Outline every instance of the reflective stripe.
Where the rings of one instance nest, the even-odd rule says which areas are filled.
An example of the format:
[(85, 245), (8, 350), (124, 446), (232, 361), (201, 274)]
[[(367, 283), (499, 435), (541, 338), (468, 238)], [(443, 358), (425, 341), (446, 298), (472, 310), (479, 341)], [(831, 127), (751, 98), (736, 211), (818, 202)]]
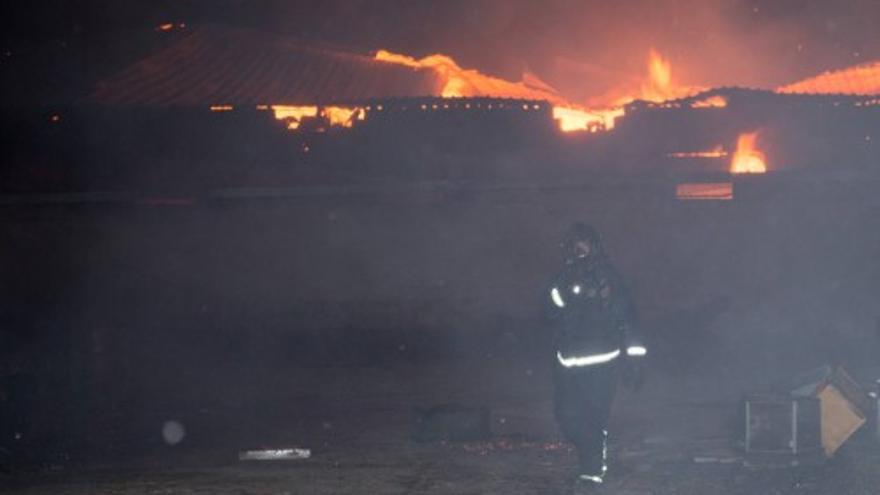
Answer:
[(557, 357), (560, 364), (566, 368), (587, 366), (605, 363), (612, 361), (620, 355), (620, 350), (618, 349), (607, 353), (566, 358), (562, 356), (561, 351), (557, 351)]
[(561, 308), (565, 307), (565, 304), (560, 294), (559, 290), (555, 287), (551, 290), (551, 297), (554, 303), (557, 307)]
[(589, 475), (583, 474), (579, 476), (579, 478), (585, 481), (590, 481), (598, 484), (602, 484), (604, 481), (603, 477), (599, 476)]
[(626, 354), (629, 356), (644, 356), (647, 354), (647, 350), (644, 346), (638, 345), (629, 346), (626, 350)]
[(603, 430), (603, 439), (602, 462), (602, 475), (604, 476), (608, 469), (607, 462), (607, 440), (608, 434), (607, 430)]

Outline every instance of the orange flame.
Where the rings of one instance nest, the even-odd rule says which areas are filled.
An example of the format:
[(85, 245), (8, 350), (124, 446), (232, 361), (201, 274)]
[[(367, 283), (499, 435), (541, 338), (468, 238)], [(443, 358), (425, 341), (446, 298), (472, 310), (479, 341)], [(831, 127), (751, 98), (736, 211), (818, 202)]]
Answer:
[(552, 112), (553, 118), (558, 121), (559, 127), (563, 132), (585, 131), (596, 132), (603, 129), (608, 130), (614, 127), (615, 118), (624, 115), (624, 110), (620, 108), (605, 110), (588, 110), (582, 107), (554, 106)]
[(452, 57), (440, 54), (431, 55), (420, 59), (379, 49), (375, 56), (375, 60), (406, 66), (415, 69), (431, 70), (436, 74), (440, 82), (440, 96), (445, 98), (460, 97), (496, 97), (547, 101), (553, 105), (553, 118), (558, 121), (560, 129), (565, 132), (588, 130), (609, 129), (614, 126), (614, 118), (623, 114), (622, 109), (600, 110), (591, 110), (581, 105), (568, 101), (553, 88), (532, 75), (526, 74), (521, 82), (513, 82), (483, 74), (476, 70), (461, 68)]
[(707, 98), (701, 100), (695, 101), (689, 105), (692, 108), (725, 108), (728, 102), (726, 98), (720, 95), (714, 95)]
[(642, 83), (641, 88), (641, 99), (656, 102), (668, 100), (672, 93), (672, 72), (671, 63), (652, 47), (649, 52), (648, 67), (648, 80)]
[(353, 126), (354, 120), (365, 120), (365, 113), (364, 109), (357, 107), (349, 107), (329, 106), (322, 109), (321, 114), (328, 121), (331, 126), (339, 126), (349, 128)]
[(830, 94), (868, 95), (880, 94), (880, 62), (876, 61), (871, 63), (863, 64), (836, 71), (831, 71), (778, 88), (776, 92), (785, 93)]
[(405, 66), (417, 69), (425, 69), (432, 70), (439, 78), (441, 84), (440, 97), (503, 97), (521, 99), (545, 100), (555, 104), (567, 103), (565, 99), (551, 87), (539, 81), (522, 82), (513, 82), (491, 76), (485, 75), (476, 70), (462, 68), (450, 56), (439, 54), (431, 55), (418, 60), (407, 55), (397, 54), (384, 50), (379, 50), (375, 56), (376, 60)]
[(646, 101), (655, 102), (661, 102), (674, 99), (682, 98), (696, 94), (704, 89), (700, 87), (680, 85), (674, 82), (671, 62), (660, 54), (656, 49), (652, 48), (649, 50), (648, 63), (648, 80), (642, 83), (639, 98)]
[[(638, 99), (657, 102), (688, 96), (698, 93), (703, 88), (677, 85), (673, 80), (671, 63), (652, 47), (649, 53), (647, 68), (647, 78), (639, 86), (638, 90), (624, 96), (604, 100), (611, 103), (592, 108), (569, 101), (556, 90), (533, 76), (525, 77), (518, 83), (483, 74), (475, 70), (462, 68), (449, 56), (437, 54), (418, 59), (380, 49), (375, 56), (376, 60), (435, 72), (440, 82), (440, 97), (478, 97), (482, 96), (542, 100), (550, 102), (553, 106), (553, 118), (558, 121), (560, 129), (565, 132), (580, 131), (594, 131), (613, 128), (616, 118), (625, 114), (622, 106)], [(706, 102), (711, 106), (725, 106), (726, 101), (719, 97)]]
[(285, 121), (289, 130), (298, 130), (302, 124), (304, 119), (309, 118), (316, 118), (320, 115), (330, 126), (335, 126), (347, 128), (351, 128), (355, 121), (361, 121), (366, 119), (366, 110), (361, 107), (349, 107), (335, 106), (319, 107), (314, 105), (308, 106), (274, 105), (257, 105), (257, 110), (266, 110), (271, 109), (274, 113), (275, 119)]
[(304, 118), (308, 117), (312, 118), (318, 115), (318, 106), (299, 106), (277, 105), (273, 105), (269, 108), (273, 110), (275, 118), (286, 122), (288, 129), (295, 130), (299, 128)]
[(734, 153), (730, 168), (730, 172), (734, 174), (753, 173), (765, 173), (767, 169), (766, 164), (766, 157), (764, 153), (757, 149), (756, 144), (758, 132), (754, 132), (739, 134), (737, 142), (737, 148)]
[(590, 99), (591, 106), (610, 107), (617, 107), (627, 105), (636, 100), (640, 100), (655, 103), (692, 96), (706, 89), (702, 87), (685, 85), (676, 82), (670, 60), (664, 57), (658, 50), (650, 48), (646, 62), (645, 72), (639, 76), (615, 87), (603, 95)]
[[(554, 88), (531, 74), (524, 74), (521, 81), (515, 82), (484, 74), (476, 70), (462, 68), (451, 56), (436, 54), (417, 59), (413, 57), (384, 50), (377, 51), (374, 58), (378, 61), (409, 67), (415, 70), (430, 70), (437, 76), (439, 96), (445, 98), (468, 97), (489, 97), (548, 101), (552, 106), (552, 115), (562, 132), (611, 130), (614, 126), (616, 118), (623, 116), (625, 112), (623, 105), (638, 99), (658, 102), (691, 95), (701, 90), (700, 88), (676, 85), (673, 79), (671, 63), (656, 50), (650, 49), (647, 67), (647, 79), (640, 84), (638, 89), (627, 96), (613, 99), (610, 104), (598, 105), (594, 108), (569, 101)], [(365, 108), (349, 107), (329, 107), (274, 105), (275, 118), (286, 121), (289, 129), (299, 129), (304, 118), (313, 118), (319, 115), (331, 126), (351, 127), (356, 120), (366, 120)], [(696, 108), (726, 106), (726, 101), (721, 97), (714, 97), (692, 105)]]

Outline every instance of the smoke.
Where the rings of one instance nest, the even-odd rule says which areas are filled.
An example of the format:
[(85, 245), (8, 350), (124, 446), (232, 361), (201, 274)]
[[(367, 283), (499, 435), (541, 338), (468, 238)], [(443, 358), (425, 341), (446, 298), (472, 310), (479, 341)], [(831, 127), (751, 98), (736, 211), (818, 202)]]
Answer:
[[(102, 74), (141, 58), (145, 40), (132, 44), (132, 33), (139, 29), (149, 33), (160, 22), (184, 22), (191, 26), (209, 23), (269, 31), (365, 53), (384, 49), (418, 58), (436, 53), (451, 55), (461, 66), (517, 82), (527, 72), (556, 87), (570, 100), (586, 102), (622, 86), (636, 86), (644, 74), (649, 49), (654, 48), (672, 63), (674, 83), (689, 86), (737, 86), (773, 88), (827, 71), (880, 58), (880, 2), (869, 0), (830, 2), (823, 0), (631, 0), (611, 3), (606, 0), (427, 0), (316, 0), (247, 2), (242, 0), (186, 0), (139, 3), (99, 0), (44, 0), (4, 6), (4, 49), (16, 63), (14, 73), (25, 67), (46, 65), (46, 60), (82, 61), (83, 67), (74, 64), (75, 72)], [(35, 41), (45, 43), (55, 58), (23, 49)], [(119, 33), (114, 42), (106, 42), (107, 33)], [(40, 75), (32, 78), (56, 79)]]
[[(773, 88), (825, 71), (880, 58), (880, 32), (873, 27), (880, 23), (880, 3), (872, 0), (852, 0), (834, 3), (815, 0), (635, 0), (619, 2), (593, 0), (453, 0), (445, 2), (411, 1), (321, 3), (310, 11), (300, 6), (297, 15), (284, 16), (285, 8), (277, 8), (279, 29), (371, 51), (382, 48), (419, 57), (440, 52), (454, 57), (460, 64), (511, 80), (519, 80), (525, 72), (534, 73), (574, 100), (585, 101), (623, 86), (636, 84), (644, 75), (649, 49), (655, 48), (672, 62), (674, 82), (684, 85)], [(304, 14), (312, 19), (304, 24)]]

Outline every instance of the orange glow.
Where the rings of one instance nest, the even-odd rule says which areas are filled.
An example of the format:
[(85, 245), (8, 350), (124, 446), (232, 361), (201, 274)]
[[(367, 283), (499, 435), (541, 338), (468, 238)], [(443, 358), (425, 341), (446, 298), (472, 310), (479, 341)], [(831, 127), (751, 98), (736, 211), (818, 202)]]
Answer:
[(235, 108), (231, 105), (213, 105), (209, 107), (211, 111), (216, 112), (222, 112), (231, 111)]
[(375, 56), (376, 60), (405, 66), (420, 70), (432, 70), (439, 79), (439, 96), (446, 98), (463, 97), (491, 97), (547, 101), (553, 105), (553, 118), (559, 121), (560, 129), (565, 132), (606, 129), (613, 127), (615, 117), (623, 115), (623, 109), (591, 110), (584, 106), (569, 101), (560, 94), (556, 90), (533, 75), (526, 74), (521, 82), (513, 82), (483, 74), (476, 70), (461, 68), (452, 57), (440, 54), (431, 55), (420, 59), (379, 49)]
[[(464, 69), (451, 57), (441, 54), (430, 55), (419, 59), (414, 57), (385, 50), (378, 50), (373, 58), (380, 62), (403, 66), (419, 71), (429, 71), (436, 76), (436, 88), (433, 95), (445, 98), (476, 98), (481, 97), (544, 101), (550, 103), (553, 118), (563, 132), (611, 130), (614, 126), (616, 118), (625, 115), (624, 105), (638, 99), (654, 102), (659, 102), (685, 97), (700, 92), (702, 88), (679, 85), (674, 81), (671, 63), (656, 50), (652, 48), (648, 55), (646, 75), (638, 85), (630, 84), (630, 91), (616, 90), (617, 97), (604, 99), (593, 105), (586, 105), (568, 100), (554, 88), (530, 73), (524, 73), (520, 81), (510, 81), (482, 73), (474, 69)], [(275, 118), (286, 121), (289, 129), (299, 129), (304, 118), (321, 116), (331, 126), (352, 127), (356, 120), (365, 120), (367, 110), (359, 107), (331, 107), (275, 105), (271, 107), (275, 113)], [(696, 108), (727, 106), (726, 100), (719, 95), (691, 104)], [(460, 106), (449, 104), (434, 104), (429, 107), (423, 103), (421, 110), (447, 109)], [(498, 104), (488, 103), (483, 108), (489, 110), (513, 108), (500, 101)], [(462, 108), (471, 109), (470, 103), (466, 103)], [(523, 110), (529, 110), (527, 103), (522, 105)]]
[(687, 152), (677, 152), (669, 153), (665, 156), (672, 158), (720, 158), (728, 156), (728, 153), (720, 146), (719, 146), (711, 150)]
[(613, 129), (615, 118), (624, 115), (624, 110), (621, 108), (595, 111), (586, 109), (582, 107), (576, 107), (554, 106), (552, 112), (553, 119), (557, 120), (560, 128), (563, 132), (586, 131), (595, 132), (602, 129), (606, 130)]
[(375, 60), (410, 67), (414, 69), (424, 69), (433, 71), (438, 77), (440, 87), (439, 96), (447, 98), (458, 97), (500, 97), (520, 99), (546, 100), (556, 104), (568, 103), (556, 90), (532, 76), (524, 77), (524, 81), (514, 82), (483, 74), (473, 69), (465, 69), (459, 66), (456, 61), (447, 55), (437, 54), (418, 59), (405, 55), (393, 53), (385, 50), (379, 50), (375, 56)]
[(689, 97), (697, 94), (706, 89), (699, 86), (692, 86), (680, 84), (675, 78), (671, 61), (663, 56), (658, 50), (651, 48), (646, 59), (645, 72), (638, 76), (613, 88), (602, 95), (590, 99), (590, 107), (619, 107), (627, 105), (637, 100), (658, 103)]
[(725, 108), (727, 105), (727, 99), (720, 95), (714, 95), (707, 98), (700, 100), (695, 101), (689, 106), (692, 108)]
[(676, 197), (680, 200), (724, 200), (728, 201), (733, 199), (734, 195), (732, 183), (726, 182), (724, 183), (686, 183), (678, 184), (676, 188)]
[(674, 99), (684, 98), (695, 94), (705, 89), (700, 87), (686, 86), (678, 84), (674, 81), (671, 62), (660, 54), (656, 49), (650, 48), (648, 58), (648, 79), (641, 84), (639, 99), (652, 102), (661, 102)]
[(672, 70), (671, 63), (652, 47), (649, 52), (648, 65), (648, 80), (642, 83), (641, 88), (641, 99), (649, 101), (659, 102), (671, 99), (672, 77)]
[(836, 71), (831, 71), (778, 88), (777, 92), (784, 93), (829, 94), (868, 95), (880, 94), (880, 62), (875, 62), (859, 65)]
[(352, 127), (355, 120), (365, 120), (365, 112), (363, 108), (355, 107), (349, 107), (329, 106), (323, 108), (321, 111), (321, 115), (328, 121), (331, 126), (340, 126), (348, 128)]
[(273, 105), (269, 108), (273, 110), (275, 118), (286, 122), (288, 129), (295, 130), (299, 128), (303, 119), (308, 117), (313, 118), (318, 115), (318, 106), (299, 106), (277, 105)]
[(737, 148), (734, 153), (730, 168), (730, 172), (734, 174), (753, 173), (765, 173), (767, 169), (766, 164), (766, 157), (764, 153), (757, 149), (756, 144), (758, 132), (740, 134), (737, 141)]
[[(280, 105), (257, 105), (258, 110), (272, 109), (275, 119), (285, 121), (289, 130), (296, 130), (300, 128), (304, 119), (319, 117), (331, 127), (336, 126), (347, 128), (351, 128), (355, 121), (362, 121), (366, 119), (366, 110), (362, 107), (350, 107), (334, 106), (320, 107), (312, 105), (304, 106)], [(318, 132), (325, 132), (326, 128), (321, 127), (314, 129)]]
[(158, 32), (162, 32), (167, 33), (176, 30), (182, 30), (187, 27), (186, 23), (182, 22), (177, 23), (167, 22), (168, 23), (163, 23), (155, 27), (154, 30)]

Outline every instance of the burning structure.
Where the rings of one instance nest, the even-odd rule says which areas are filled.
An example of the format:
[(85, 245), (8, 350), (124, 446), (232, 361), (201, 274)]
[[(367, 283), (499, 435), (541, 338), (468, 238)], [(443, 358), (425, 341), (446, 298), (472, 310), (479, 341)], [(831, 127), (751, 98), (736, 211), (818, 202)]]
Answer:
[[(3, 124), (10, 143), (0, 186), (8, 226), (5, 297), (17, 311), (3, 315), (4, 325), (35, 363), (52, 362), (52, 368), (17, 365), (15, 391), (26, 390), (19, 411), (2, 429), (41, 448), (56, 431), (76, 431), (82, 441), (126, 446), (156, 443), (167, 449), (259, 442), (298, 420), (287, 437), (323, 456), (327, 445), (352, 451), (351, 466), (365, 460), (350, 440), (370, 430), (370, 443), (407, 415), (403, 402), (484, 397), (510, 421), (491, 425), (506, 434), (551, 438), (545, 427), (543, 353), (548, 344), (534, 294), (558, 256), (554, 246), (560, 232), (575, 219), (595, 224), (632, 282), (644, 323), (663, 337), (650, 350), (663, 380), (703, 379), (705, 399), (752, 377), (836, 348), (849, 357), (873, 359), (874, 306), (869, 302), (880, 281), (873, 225), (880, 119), (876, 64), (866, 64), (779, 87), (760, 89), (685, 84), (674, 78), (672, 60), (650, 49), (642, 72), (599, 96), (574, 98), (528, 71), (502, 77), (482, 73), (448, 56), (352, 49), (255, 30), (187, 22), (159, 23), (146, 34), (162, 40), (160, 49), (101, 81), (72, 105), (11, 108)], [(55, 422), (27, 418), (62, 401), (84, 407)], [(491, 366), (503, 379), (472, 380)], [(354, 421), (343, 407), (363, 411), (367, 422)], [(384, 402), (390, 388), (401, 392), (399, 404)], [(688, 388), (667, 386), (653, 392), (676, 394)], [(514, 418), (525, 402), (537, 408)], [(690, 428), (672, 408), (678, 426)]]
[[(88, 149), (106, 149), (108, 163), (150, 162), (150, 169), (135, 164), (131, 170), (93, 165), (83, 178), (55, 171), (43, 175), (58, 188), (75, 188), (78, 180), (110, 187), (124, 177), (136, 177), (137, 184), (151, 183), (144, 175), (178, 176), (174, 187), (197, 187), (337, 182), (347, 177), (414, 177), (441, 179), (503, 178), (507, 174), (534, 179), (585, 172), (714, 174), (812, 169), (871, 168), (878, 155), (875, 132), (880, 112), (874, 79), (879, 68), (874, 64), (823, 75), (771, 91), (682, 86), (673, 81), (670, 62), (653, 50), (649, 55), (645, 79), (629, 93), (619, 92), (589, 105), (572, 102), (530, 73), (516, 83), (460, 67), (454, 60), (441, 54), (418, 59), (381, 50), (369, 56), (248, 30), (206, 26), (162, 35), (175, 37), (166, 47), (104, 81), (74, 108), (49, 110), (49, 123), (60, 154), (69, 157), (84, 153), (65, 140), (65, 133), (83, 137)], [(502, 157), (513, 149), (526, 152), (534, 164), (504, 165), (505, 158), (486, 160), (487, 155)], [(482, 156), (478, 165), (454, 165), (443, 156)]]

